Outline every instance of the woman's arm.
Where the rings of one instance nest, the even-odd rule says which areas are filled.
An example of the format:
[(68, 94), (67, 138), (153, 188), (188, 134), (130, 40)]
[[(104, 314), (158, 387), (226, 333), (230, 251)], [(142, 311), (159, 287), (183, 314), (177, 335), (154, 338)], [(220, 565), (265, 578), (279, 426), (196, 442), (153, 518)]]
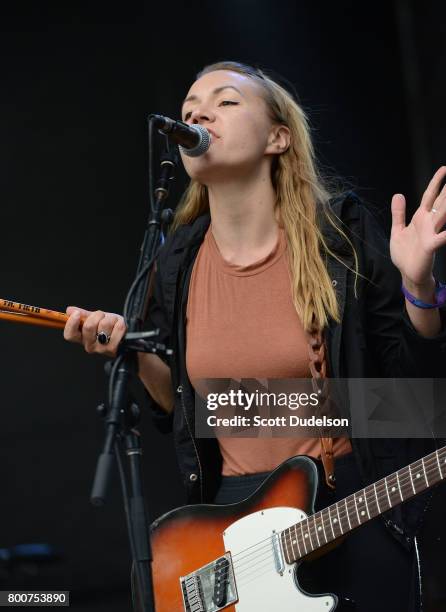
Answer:
[[(419, 207), (414, 214), (409, 224), (406, 227), (406, 202), (404, 196), (400, 194), (395, 194), (392, 199), (392, 226), (390, 244), (390, 252), (393, 263), (399, 269), (405, 289), (415, 297), (426, 303), (431, 304), (436, 303), (435, 290), (435, 281), (432, 274), (435, 252), (446, 243), (446, 231), (441, 231), (446, 222), (446, 186), (440, 191), (441, 184), (446, 176), (446, 165), (437, 171), (427, 187)], [(441, 331), (441, 319), (438, 309), (425, 309), (414, 305), (406, 298), (406, 310), (414, 329), (421, 335), (425, 337), (434, 337)]]
[(446, 314), (445, 310), (433, 309), (441, 322), (441, 327), (435, 335), (430, 336), (419, 331), (410, 317), (401, 288), (401, 273), (391, 260), (388, 241), (380, 225), (366, 207), (359, 205), (359, 226), (352, 236), (360, 259), (360, 268), (365, 277), (362, 282), (364, 293), (364, 324), (370, 361), (375, 365), (381, 377), (445, 377), (446, 349)]
[(173, 412), (174, 398), (172, 388), (170, 368), (156, 355), (147, 353), (138, 353), (139, 372), (139, 376), (146, 389), (156, 404), (162, 408), (165, 412), (169, 414)]
[[(168, 432), (172, 430), (174, 401), (169, 358), (147, 353), (138, 353), (139, 377), (147, 392), (147, 399), (154, 423), (161, 432)], [(158, 329), (159, 333), (155, 338), (156, 342), (164, 344), (167, 348), (171, 348), (171, 327), (167, 310), (165, 303), (162, 284), (163, 274), (161, 267), (161, 256), (168, 257), (167, 247), (170, 241), (166, 240), (157, 259), (153, 277), (153, 291), (149, 301), (146, 321), (144, 326), (146, 330)]]
[[(405, 303), (406, 310), (410, 320), (415, 330), (422, 336), (429, 338), (435, 337), (441, 330), (441, 321), (440, 314), (438, 309), (423, 309), (415, 306), (406, 298)], [(408, 278), (402, 277), (402, 283), (407, 290), (415, 297), (427, 303), (434, 303), (436, 298), (435, 293), (435, 281), (433, 276), (428, 284), (424, 285), (415, 285)]]

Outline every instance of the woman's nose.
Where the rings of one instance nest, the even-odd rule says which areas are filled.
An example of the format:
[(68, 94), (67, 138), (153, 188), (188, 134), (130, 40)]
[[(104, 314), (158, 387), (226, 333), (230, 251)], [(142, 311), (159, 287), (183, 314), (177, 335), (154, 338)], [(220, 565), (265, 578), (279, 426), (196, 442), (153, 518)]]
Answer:
[(191, 117), (192, 123), (200, 123), (208, 121), (213, 121), (213, 115), (212, 111), (208, 108), (202, 107), (197, 108), (192, 112)]

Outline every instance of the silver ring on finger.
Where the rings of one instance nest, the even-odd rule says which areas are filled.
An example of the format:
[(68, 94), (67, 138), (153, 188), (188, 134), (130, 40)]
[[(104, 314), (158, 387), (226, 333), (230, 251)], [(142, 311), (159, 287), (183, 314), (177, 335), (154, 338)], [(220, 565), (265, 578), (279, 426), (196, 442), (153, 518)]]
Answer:
[(101, 344), (102, 345), (106, 345), (110, 342), (111, 336), (105, 332), (103, 331), (101, 331), (96, 334), (96, 336), (97, 342)]
[(435, 214), (436, 212), (437, 214), (437, 210), (434, 206), (431, 210), (431, 213)]

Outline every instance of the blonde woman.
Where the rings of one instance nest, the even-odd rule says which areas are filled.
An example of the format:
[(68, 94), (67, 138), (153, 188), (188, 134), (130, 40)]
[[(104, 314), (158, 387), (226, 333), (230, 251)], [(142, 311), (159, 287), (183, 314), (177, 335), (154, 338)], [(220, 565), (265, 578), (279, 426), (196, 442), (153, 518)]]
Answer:
[[(306, 115), (290, 94), (262, 71), (232, 61), (206, 66), (192, 85), (181, 108), (184, 122), (204, 125), (213, 136), (209, 152), (197, 158), (182, 157), (191, 182), (177, 210), (174, 225), (158, 259), (155, 289), (148, 322), (161, 329), (161, 340), (175, 350), (170, 363), (147, 353), (139, 356), (139, 375), (150, 395), (153, 414), (161, 429), (173, 430), (180, 467), (190, 502), (235, 503), (249, 495), (276, 466), (293, 455), (306, 454), (319, 460), (321, 451), (319, 439), (197, 439), (194, 435), (194, 381), (207, 378), (309, 378), (308, 339), (319, 333), (325, 341), (327, 373), (334, 377), (401, 376), (444, 376), (445, 319), (438, 308), (425, 308), (419, 305), (436, 305), (437, 295), (432, 270), (435, 251), (446, 242), (446, 192), (438, 190), (446, 172), (442, 167), (433, 177), (413, 218), (406, 226), (404, 197), (396, 194), (392, 200), (391, 264), (386, 243), (377, 226), (352, 193), (333, 198), (317, 171)], [(404, 513), (400, 508), (354, 533), (339, 548), (311, 565), (311, 578), (301, 577), (309, 589), (331, 590), (356, 603), (356, 610), (415, 610), (419, 606), (415, 567), (415, 527), (426, 502), (420, 499)], [(423, 452), (409, 441), (335, 439), (334, 444), (336, 492), (323, 485), (318, 504), (323, 507), (406, 464), (411, 453)], [(86, 350), (113, 357), (126, 329), (119, 315), (69, 307), (65, 338), (83, 344)], [(99, 331), (110, 337), (107, 346), (96, 342)], [(79, 316), (88, 316), (80, 332)]]

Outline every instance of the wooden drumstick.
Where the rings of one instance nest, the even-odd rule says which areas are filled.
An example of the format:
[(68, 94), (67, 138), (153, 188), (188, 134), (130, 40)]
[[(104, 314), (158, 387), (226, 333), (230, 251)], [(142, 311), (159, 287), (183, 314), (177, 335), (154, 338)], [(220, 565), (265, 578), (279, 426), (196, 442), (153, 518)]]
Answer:
[(52, 328), (63, 329), (65, 325), (62, 321), (52, 320), (37, 317), (30, 315), (19, 313), (17, 313), (0, 310), (0, 320), (4, 320), (24, 324), (29, 324), (46, 327)]
[[(18, 323), (29, 324), (53, 328), (63, 329), (69, 317), (67, 314), (60, 312), (16, 302), (9, 300), (0, 298), (0, 320), (5, 320)], [(85, 317), (81, 317), (80, 323), (80, 327), (82, 327)]]
[(64, 313), (26, 304), (15, 302), (14, 301), (0, 298), (0, 310), (30, 316), (34, 318), (43, 319), (54, 321), (65, 324), (69, 317)]

